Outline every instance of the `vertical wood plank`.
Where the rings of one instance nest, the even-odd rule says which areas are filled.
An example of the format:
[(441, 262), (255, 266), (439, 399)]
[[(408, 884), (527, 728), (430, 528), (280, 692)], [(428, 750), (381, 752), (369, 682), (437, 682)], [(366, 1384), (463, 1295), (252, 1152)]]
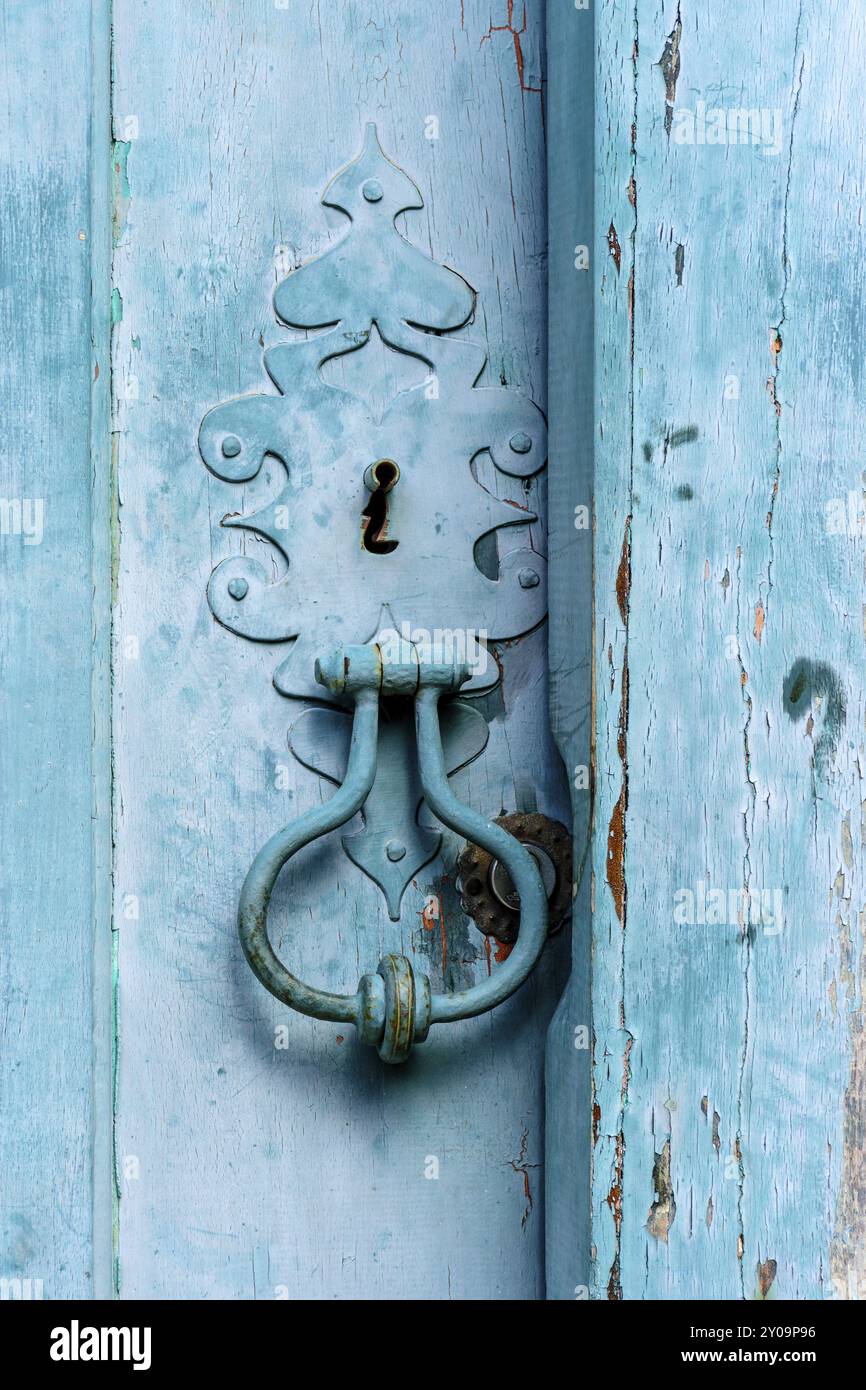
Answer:
[[(308, 8), (257, 0), (227, 5), (116, 2), (114, 111), (119, 188), (115, 253), (114, 413), (120, 506), (115, 724), (120, 1022), (118, 1148), (121, 1294), (131, 1297), (539, 1298), (542, 1294), (543, 1039), (566, 963), (564, 937), (552, 944), (530, 984), (496, 1014), (433, 1035), (406, 1068), (386, 1070), (341, 1030), (291, 1015), (263, 992), (241, 957), (234, 923), (239, 888), (254, 853), (273, 830), (331, 792), (289, 758), (285, 732), (298, 711), (272, 689), (276, 652), (241, 641), (213, 623), (204, 595), (212, 564), (242, 542), (218, 524), (228, 511), (264, 500), (268, 477), (239, 492), (208, 477), (197, 454), (196, 431), (206, 409), (230, 395), (263, 387), (262, 348), (285, 338), (270, 304), (275, 281), (342, 232), (342, 221), (318, 203), (326, 178), (357, 153), (365, 119), (376, 119), (383, 148), (422, 185), (426, 208), (406, 221), (406, 234), (436, 259), (459, 269), (479, 292), (479, 315), (466, 336), (489, 341), (488, 380), (515, 383), (544, 404), (544, 194), (541, 93), (542, 5), (490, 8), (474, 0), (400, 10), (378, 0)], [(448, 884), (456, 843), (408, 892), (399, 929), (388, 926), (378, 893), (331, 844), (302, 856), (274, 900), (285, 921), (283, 947), (301, 973), (329, 988), (351, 989), (385, 946), (425, 956), (425, 968), (450, 988), (490, 968), (481, 937), (464, 921)], [(475, 805), (497, 813), (533, 787), (541, 811), (563, 817), (563, 780), (546, 725), (545, 632), (537, 633), (506, 655), (506, 706), (494, 717), (486, 756), (461, 776), (460, 791)], [(445, 917), (438, 934), (425, 930), (421, 909), (428, 893), (439, 894)], [(288, 1047), (275, 1049), (276, 1029), (288, 1028)]]
[[(104, 930), (91, 886), (94, 857), (106, 828), (107, 745), (102, 731), (94, 741), (92, 694), (107, 667), (104, 641), (96, 657), (91, 649), (92, 593), (103, 586), (104, 561), (92, 553), (92, 535), (100, 531), (101, 503), (91, 509), (91, 486), (105, 487), (97, 450), (91, 479), (91, 414), (108, 377), (105, 334), (92, 298), (91, 249), (105, 232), (105, 205), (94, 191), (107, 177), (107, 87), (95, 74), (108, 71), (106, 6), (78, 1), (60, 8), (4, 3), (0, 8), (4, 69), (0, 124), (0, 327), (4, 348), (0, 362), (0, 584), (3, 594), (0, 659), (5, 714), (0, 724), (0, 930), (3, 939), (0, 984), (4, 1061), (0, 1103), (0, 1272), (4, 1297), (80, 1298), (105, 1293), (109, 1259), (103, 1236), (110, 1200), (104, 1142), (110, 1135), (110, 1094), (101, 1085), (107, 1021)], [(103, 380), (92, 402), (91, 387), (97, 371)], [(104, 100), (101, 123), (91, 100)]]
[(113, 926), (113, 798), (112, 689), (116, 490), (112, 456), (111, 411), (111, 275), (114, 182), (111, 155), (111, 0), (91, 0), (90, 202), (91, 366), (90, 405), (91, 514), (91, 857), (93, 1009), (91, 1051), (93, 1111), (92, 1157), (93, 1297), (103, 1300), (115, 1292), (117, 1188), (115, 1165), (115, 977), (116, 941)]
[(596, 290), (598, 406), (596, 582), (597, 772), (593, 1007), (598, 1128), (593, 1167), (594, 1296), (613, 1298), (864, 1296), (862, 908), (863, 575), (862, 484), (855, 416), (861, 369), (863, 133), (856, 92), (864, 40), (853, 11), (839, 3), (776, 7), (638, 2), (633, 9), (598, 11), (599, 104), (596, 248), (607, 256)]
[(593, 12), (550, 0), (547, 12), (548, 86), (549, 448), (550, 628), (551, 726), (571, 781), (575, 871), (571, 974), (547, 1037), (545, 1159), (547, 1298), (559, 1300), (588, 1297), (590, 1232), (589, 1189), (591, 1082), (590, 942), (591, 886), (590, 841), (591, 827), (592, 642), (593, 380), (594, 68), (595, 50)]

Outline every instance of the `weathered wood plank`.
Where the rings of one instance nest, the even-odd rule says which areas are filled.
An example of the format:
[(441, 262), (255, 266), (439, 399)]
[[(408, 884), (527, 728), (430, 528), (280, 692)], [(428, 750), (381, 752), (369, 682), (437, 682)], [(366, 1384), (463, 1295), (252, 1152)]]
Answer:
[(855, 409), (861, 373), (863, 137), (857, 92), (864, 41), (854, 13), (841, 3), (787, 7), (639, 2), (634, 11), (604, 7), (597, 15), (599, 82), (596, 248), (610, 250), (597, 282), (596, 797), (594, 969), (595, 1085), (599, 1119), (593, 1171), (594, 1295), (615, 1298), (863, 1296), (862, 832), (863, 618), (862, 534), (834, 534), (834, 499), (863, 511)]
[(109, 1015), (107, 960), (109, 924), (91, 887), (95, 863), (106, 882), (108, 755), (105, 725), (98, 719), (93, 745), (92, 698), (107, 671), (106, 612), (107, 543), (91, 548), (92, 535), (104, 535), (106, 482), (98, 443), (93, 456), (95, 504), (91, 507), (91, 419), (98, 426), (108, 373), (106, 324), (91, 299), (91, 256), (106, 232), (107, 128), (107, 7), (78, 0), (62, 8), (4, 3), (1, 8), (4, 99), (0, 106), (0, 394), (3, 424), (0, 460), (0, 583), (3, 594), (0, 653), (4, 714), (0, 731), (0, 916), (3, 945), (0, 989), (4, 1061), (0, 1091), (0, 1268), (4, 1297), (80, 1298), (105, 1293), (108, 1268), (110, 1097), (106, 1065)]
[[(498, 18), (479, 2), (395, 10), (381, 0), (312, 9), (257, 0), (221, 6), (115, 3), (115, 121), (119, 171), (115, 257), (115, 423), (120, 502), (116, 690), (116, 921), (120, 942), (120, 1053), (118, 1135), (121, 1294), (169, 1297), (535, 1298), (542, 1294), (542, 1049), (567, 950), (560, 938), (520, 996), (492, 1016), (436, 1033), (406, 1068), (388, 1071), (338, 1029), (290, 1015), (263, 992), (241, 958), (234, 921), (239, 885), (256, 850), (273, 830), (331, 792), (288, 757), (285, 732), (295, 712), (270, 684), (276, 656), (215, 626), (204, 593), (213, 564), (242, 541), (218, 525), (225, 512), (265, 499), (268, 477), (238, 493), (205, 474), (195, 439), (204, 411), (232, 394), (262, 388), (261, 348), (287, 337), (272, 317), (271, 292), (286, 268), (324, 248), (343, 224), (318, 204), (325, 179), (358, 151), (365, 119), (376, 119), (384, 148), (420, 182), (426, 210), (405, 220), (407, 236), (465, 275), (479, 293), (480, 314), (465, 336), (490, 343), (489, 381), (512, 381), (544, 403), (545, 296), (540, 5), (527, 8), (526, 23), (504, 2)], [(352, 988), (385, 945), (424, 955), (435, 981), (455, 983), (488, 968), (484, 947), (440, 882), (453, 863), (454, 841), (406, 897), (401, 927), (389, 927), (378, 892), (332, 846), (305, 853), (275, 898), (276, 914), (293, 913), (284, 946), (302, 975), (331, 988)], [(534, 792), (540, 810), (563, 816), (562, 776), (546, 729), (544, 632), (516, 645), (506, 658), (506, 707), (493, 721), (488, 752), (459, 779), (471, 804), (499, 812)], [(425, 930), (420, 913), (430, 891), (443, 898), (444, 938)], [(288, 1048), (274, 1049), (277, 1026), (288, 1028)]]

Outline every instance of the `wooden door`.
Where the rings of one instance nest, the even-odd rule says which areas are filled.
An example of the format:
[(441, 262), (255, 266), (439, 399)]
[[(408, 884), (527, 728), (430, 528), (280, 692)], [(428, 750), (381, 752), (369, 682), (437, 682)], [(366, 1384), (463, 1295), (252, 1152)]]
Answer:
[(672, 3), (596, 10), (595, 232), (595, 789), (593, 958), (594, 1096), (589, 1292), (600, 1299), (815, 1299), (864, 1297), (862, 788), (863, 699), (862, 356), (862, 15), (850, 6)]
[[(4, 1089), (4, 1274), (37, 1280), (44, 1297), (535, 1299), (543, 1296), (544, 1044), (569, 967), (569, 928), (552, 938), (528, 984), (496, 1012), (434, 1031), (406, 1066), (388, 1068), (347, 1029), (294, 1015), (264, 992), (242, 956), (236, 928), (238, 893), (253, 856), (273, 832), (330, 796), (341, 734), (290, 735), (310, 701), (273, 685), (294, 641), (246, 641), (216, 619), (207, 595), (213, 567), (232, 555), (260, 561), (268, 579), (317, 562), (318, 533), (291, 508), (282, 548), (223, 520), (249, 517), (286, 487), (286, 465), (273, 456), (238, 485), (204, 467), (198, 431), (209, 411), (236, 396), (277, 393), (266, 354), (314, 340), (275, 313), (274, 291), (346, 234), (346, 214), (321, 202), (330, 179), (376, 141), (391, 177), (412, 180), (422, 195), (396, 223), (418, 277), (458, 280), (472, 307), (428, 348), (463, 353), (465, 386), (545, 406), (546, 273), (543, 7), (393, 6), (378, 0), (303, 8), (280, 1), (81, 4), (50, 17), (37, 6), (16, 7), (5, 37), (19, 96), (37, 109), (36, 144), (26, 142), (19, 101), (3, 107), (9, 183), (3, 200), (7, 496), (45, 499), (43, 544), (3, 543), (12, 599), (1, 638), (17, 719), (4, 727), (8, 782), (3, 810), (9, 952), (4, 1005), (22, 1057)], [(417, 961), (441, 991), (462, 989), (500, 969), (509, 949), (475, 927), (454, 886), (459, 837), (446, 831), (439, 853), (413, 871), (394, 922), (381, 891), (331, 836), (287, 869), (274, 902), (273, 940), (299, 970), (326, 988), (347, 989), (389, 949)], [(451, 781), (462, 800), (489, 816), (519, 812), (568, 822), (568, 780), (552, 740), (547, 710), (547, 630), (542, 602), (536, 618), (492, 633), (502, 677), (475, 701), (476, 741)], [(530, 468), (519, 431), (508, 473), (483, 452), (465, 461), (465, 485), (515, 525), (486, 534), (476, 566), (493, 578), (520, 553), (536, 557), (517, 589), (530, 613), (546, 556), (544, 455)], [(335, 420), (327, 404), (352, 391), (377, 419), (397, 393), (417, 386), (423, 410), (430, 364), (390, 346), (384, 321), (356, 353), (322, 366), (321, 440)], [(447, 553), (431, 542), (423, 584), (431, 603), (452, 586)], [(442, 516), (460, 517), (453, 496), (442, 495)]]
[[(540, 5), (342, 3), (305, 9), (285, 0), (6, 6), (0, 176), (0, 567), (3, 589), (0, 844), (4, 1061), (0, 1078), (0, 1297), (638, 1299), (863, 1297), (862, 742), (862, 469), (858, 459), (861, 123), (857, 103), (862, 32), (850, 6), (591, 6), (550, 1), (546, 27)], [(346, 213), (322, 201), (331, 180), (373, 143), (421, 194), (397, 219), (416, 300), (433, 281), (454, 291), (438, 323), (397, 316), (321, 367), (321, 402), (352, 392), (379, 421), (400, 392), (416, 391), (410, 433), (437, 408), (445, 441), (457, 427), (427, 359), (461, 352), (483, 372), (462, 394), (495, 392), (550, 409), (550, 468), (530, 468), (519, 430), (507, 473), (484, 448), (442, 498), (443, 517), (506, 504), (517, 521), (472, 551), (479, 574), (524, 574), (527, 613), (548, 559), (549, 617), (493, 636), (502, 679), (474, 699), (470, 744), (450, 784), (471, 808), (574, 822), (574, 923), (553, 936), (523, 989), (491, 1014), (433, 1031), (404, 1066), (387, 1067), (346, 1028), (294, 1015), (263, 990), (242, 955), (235, 918), (243, 876), (268, 835), (332, 797), (346, 734), (278, 675), (293, 652), (313, 653), (317, 625), (251, 642), (215, 616), (213, 569), (258, 560), (263, 584), (320, 563), (338, 533), (293, 511), (278, 454), (241, 477), (229, 433), (219, 435), (222, 464), (200, 446), (201, 422), (236, 398), (287, 394), (279, 363), (334, 328), (280, 315), (278, 290), (346, 237)], [(273, 942), (316, 984), (350, 991), (386, 950), (403, 953), (447, 992), (496, 975), (508, 954), (462, 909), (453, 833), (407, 882), (398, 918), (336, 832), (286, 870), (274, 899)], [(453, 601), (455, 567), (432, 539), (420, 593)], [(235, 525), (280, 502), (286, 527)], [(304, 404), (323, 438), (344, 416)], [(413, 782), (395, 779), (389, 800), (414, 805)], [(336, 616), (350, 619), (364, 593), (357, 583)], [(393, 342), (425, 333), (427, 358)], [(438, 828), (407, 820), (416, 844)], [(376, 257), (356, 294), (373, 293)], [(430, 506), (444, 463), (424, 481)]]

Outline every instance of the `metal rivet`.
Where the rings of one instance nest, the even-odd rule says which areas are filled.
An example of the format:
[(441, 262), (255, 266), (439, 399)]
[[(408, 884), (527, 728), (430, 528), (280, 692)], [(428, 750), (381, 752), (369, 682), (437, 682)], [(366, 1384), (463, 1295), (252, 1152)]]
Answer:
[(222, 452), (224, 457), (229, 458), (233, 458), (240, 454), (242, 447), (241, 442), (235, 435), (227, 435), (222, 442)]
[(518, 573), (518, 581), (522, 589), (530, 589), (537, 586), (540, 582), (540, 577), (536, 571), (528, 569), (521, 569)]
[(228, 584), (228, 592), (233, 599), (240, 601), (247, 595), (249, 588), (248, 581), (242, 577), (237, 577), (230, 580)]
[(532, 440), (526, 433), (518, 432), (513, 435), (509, 442), (512, 451), (519, 454), (526, 454), (532, 449)]
[(388, 841), (385, 847), (387, 856), (390, 861), (396, 863), (403, 859), (407, 852), (406, 847), (403, 843), (395, 839)]
[(373, 203), (381, 200), (383, 196), (383, 189), (381, 184), (376, 178), (372, 178), (365, 181), (362, 187), (362, 193), (366, 201)]

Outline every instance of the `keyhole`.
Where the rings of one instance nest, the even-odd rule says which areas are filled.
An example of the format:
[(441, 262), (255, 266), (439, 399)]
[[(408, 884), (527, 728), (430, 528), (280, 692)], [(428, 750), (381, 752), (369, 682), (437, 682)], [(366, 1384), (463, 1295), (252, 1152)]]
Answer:
[(400, 476), (400, 470), (392, 459), (380, 459), (366, 470), (364, 480), (371, 493), (370, 498), (362, 513), (363, 548), (372, 554), (388, 554), (393, 552), (399, 544), (398, 540), (385, 539), (388, 522), (388, 504), (387, 495), (396, 484)]

